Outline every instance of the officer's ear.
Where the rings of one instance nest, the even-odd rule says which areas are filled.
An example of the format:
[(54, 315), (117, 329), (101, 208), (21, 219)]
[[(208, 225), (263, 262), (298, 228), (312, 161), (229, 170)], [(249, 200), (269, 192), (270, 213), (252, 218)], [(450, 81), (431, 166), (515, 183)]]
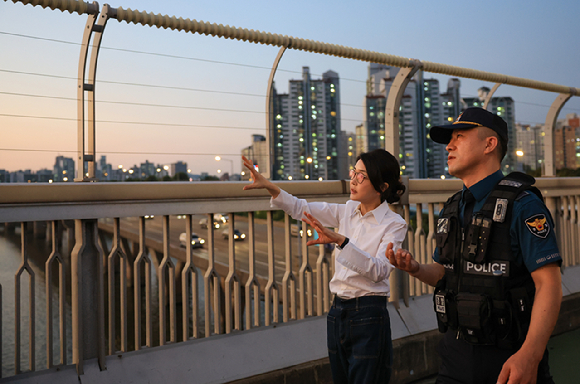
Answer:
[(498, 138), (494, 136), (487, 136), (485, 140), (485, 147), (484, 152), (485, 154), (492, 153), (497, 147), (498, 149), (499, 142)]

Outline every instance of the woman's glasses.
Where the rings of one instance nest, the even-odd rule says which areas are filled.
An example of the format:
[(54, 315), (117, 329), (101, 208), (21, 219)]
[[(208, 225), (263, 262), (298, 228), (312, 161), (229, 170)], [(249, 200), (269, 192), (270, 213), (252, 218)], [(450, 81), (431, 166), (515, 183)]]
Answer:
[(368, 178), (368, 176), (364, 175), (364, 174), (351, 169), (349, 173), (350, 178), (351, 180), (355, 180), (356, 178), (357, 183), (360, 184), (366, 179), (364, 178)]

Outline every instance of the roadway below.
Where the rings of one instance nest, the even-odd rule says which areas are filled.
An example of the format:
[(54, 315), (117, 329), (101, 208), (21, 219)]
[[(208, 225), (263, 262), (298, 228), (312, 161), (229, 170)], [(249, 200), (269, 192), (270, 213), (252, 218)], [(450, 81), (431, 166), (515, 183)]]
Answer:
[[(254, 219), (254, 242), (255, 268), (262, 290), (268, 278), (268, 259), (267, 222), (263, 219)], [(234, 249), (236, 268), (244, 284), (249, 270), (249, 259), (250, 247), (248, 217), (234, 216), (234, 227), (246, 235), (246, 239), (234, 242)], [(225, 277), (229, 271), (230, 243), (223, 233), (229, 230), (229, 222), (218, 229), (214, 229), (214, 259), (216, 263), (216, 270), (221, 277)], [(286, 258), (284, 222), (274, 221), (273, 229), (274, 267), (275, 280), (280, 284), (286, 270)], [(192, 248), (193, 263), (202, 271), (207, 270), (209, 253), (208, 246), (208, 230), (200, 225), (200, 220), (207, 218), (207, 215), (192, 215), (192, 231), (207, 241), (202, 248)], [(170, 249), (171, 257), (182, 262), (186, 262), (186, 252), (184, 247), (180, 246), (179, 236), (186, 231), (186, 219), (181, 219), (174, 215), (170, 216), (169, 231)], [(146, 244), (151, 254), (157, 253), (157, 258), (163, 255), (163, 221), (161, 216), (146, 220)], [(120, 219), (121, 237), (127, 239), (132, 244), (131, 251), (133, 257), (138, 253), (138, 243), (139, 217), (130, 217)], [(291, 236), (291, 252), (292, 270), (298, 282), (298, 273), (302, 264), (301, 250), (299, 246), (299, 238)], [(319, 256), (318, 246), (309, 246), (308, 249), (309, 263), (312, 270), (316, 274), (316, 263)], [(100, 219), (99, 224), (99, 229), (109, 233), (113, 232), (113, 219)], [(328, 259), (330, 263), (330, 253)]]

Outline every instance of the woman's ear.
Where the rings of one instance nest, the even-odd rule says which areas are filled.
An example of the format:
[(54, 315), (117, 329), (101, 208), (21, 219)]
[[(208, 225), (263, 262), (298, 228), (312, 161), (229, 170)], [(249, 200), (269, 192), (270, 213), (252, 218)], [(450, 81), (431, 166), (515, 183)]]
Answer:
[(381, 187), (381, 192), (385, 192), (389, 187), (389, 184), (385, 182)]

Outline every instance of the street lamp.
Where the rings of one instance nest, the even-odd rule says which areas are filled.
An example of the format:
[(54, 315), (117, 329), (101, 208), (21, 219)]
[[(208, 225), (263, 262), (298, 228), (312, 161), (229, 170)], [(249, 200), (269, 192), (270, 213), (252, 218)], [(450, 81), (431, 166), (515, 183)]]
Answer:
[(516, 152), (516, 156), (520, 159), (517, 159), (518, 166), (518, 170), (523, 171), (524, 167), (523, 160), (524, 152), (521, 150), (517, 150)]
[(231, 167), (230, 180), (233, 176), (233, 160), (222, 158), (219, 156), (215, 156), (215, 160), (218, 161), (223, 161), (221, 160), (228, 161), (231, 163)]

